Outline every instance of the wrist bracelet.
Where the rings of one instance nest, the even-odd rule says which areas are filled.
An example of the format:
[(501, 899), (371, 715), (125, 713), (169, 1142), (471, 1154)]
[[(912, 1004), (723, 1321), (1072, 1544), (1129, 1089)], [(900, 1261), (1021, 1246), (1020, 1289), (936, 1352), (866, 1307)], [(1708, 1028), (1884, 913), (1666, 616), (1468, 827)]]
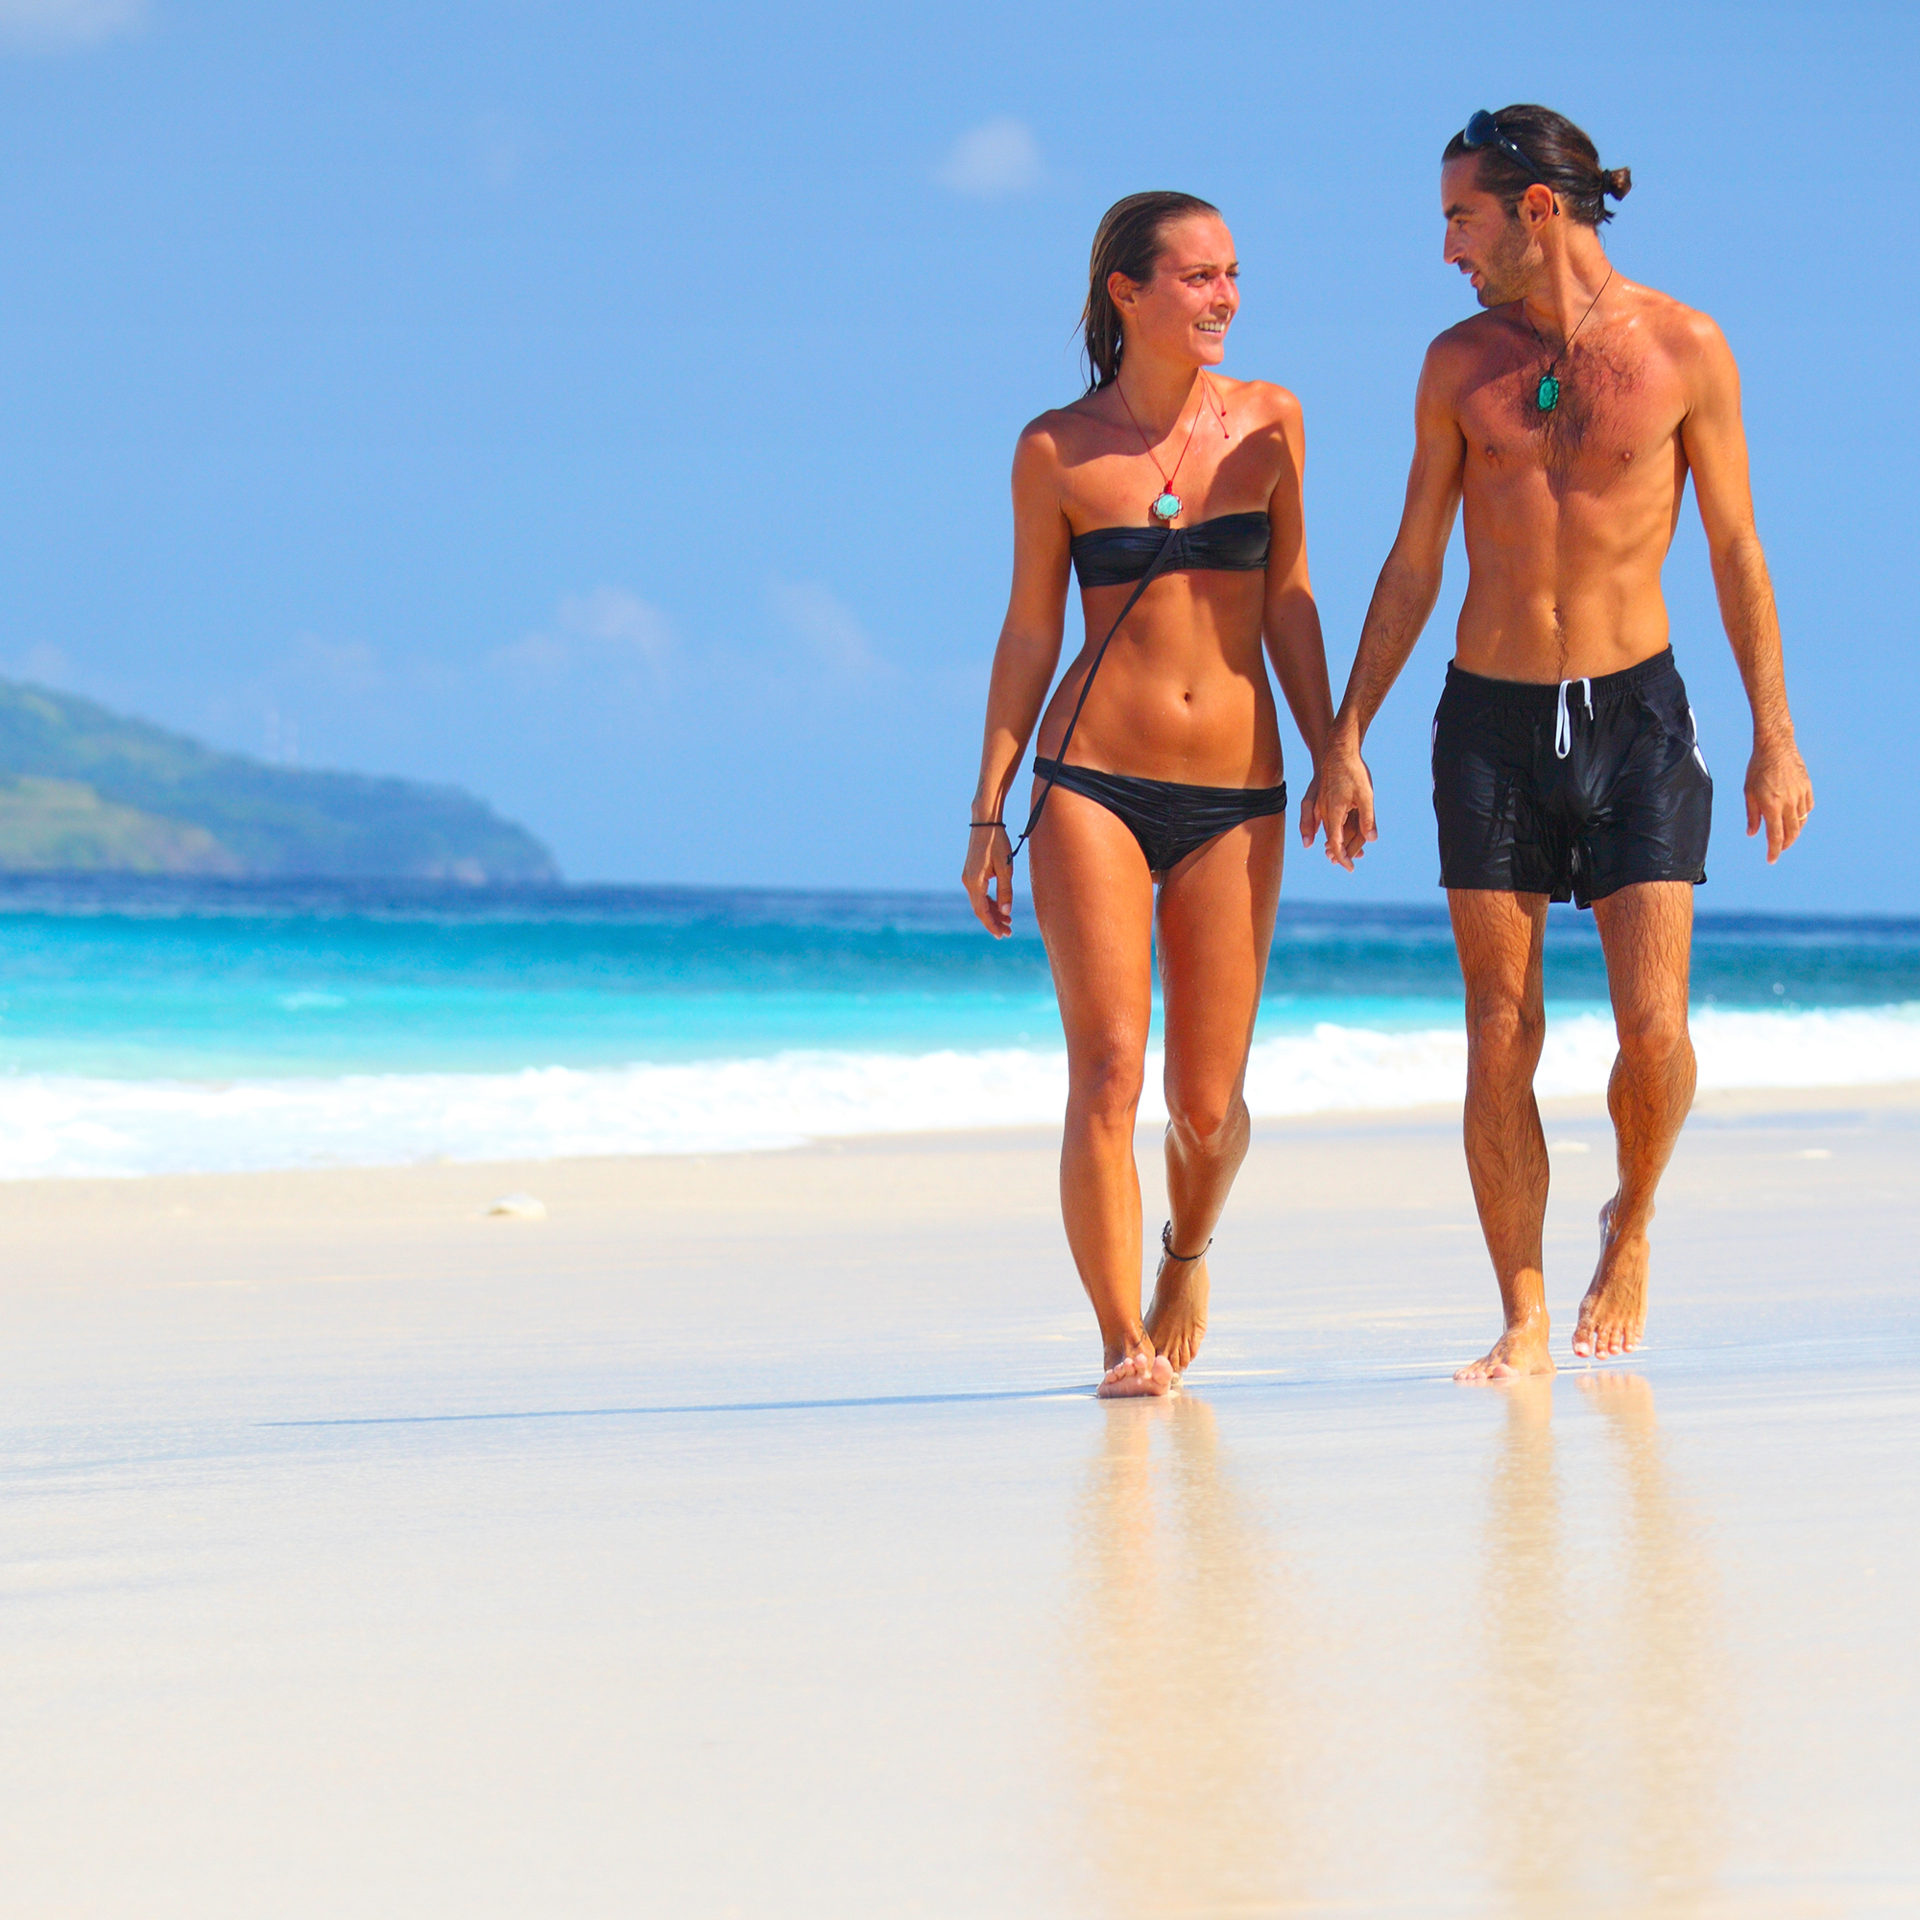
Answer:
[(1005, 830), (1005, 820), (995, 819), (993, 820), (976, 820), (970, 821), (970, 829), (977, 829), (983, 827), (997, 828), (1003, 831)]

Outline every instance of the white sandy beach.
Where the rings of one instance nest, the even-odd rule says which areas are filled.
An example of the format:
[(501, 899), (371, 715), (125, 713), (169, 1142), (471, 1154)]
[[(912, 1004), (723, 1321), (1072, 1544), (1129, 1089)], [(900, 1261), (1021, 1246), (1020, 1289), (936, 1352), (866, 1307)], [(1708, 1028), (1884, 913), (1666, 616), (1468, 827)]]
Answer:
[[(7, 1371), (0, 1837), (7, 1917), (1270, 1913), (1816, 1916), (1920, 1910), (1918, 1721), (1920, 1088), (1705, 1099), (1666, 1181), (1649, 1345), (1630, 1365), (1566, 1371), (1541, 1390), (1457, 1389), (1446, 1376), (1492, 1337), (1495, 1309), (1451, 1114), (1264, 1125), (1216, 1249), (1214, 1331), (1178, 1402), (1108, 1407), (1087, 1397), (1095, 1345), (1056, 1219), (1053, 1139), (1033, 1133), (854, 1142), (771, 1154), (0, 1185)], [(1592, 1104), (1556, 1109), (1549, 1273), (1562, 1355), (1610, 1174), (1603, 1117)], [(544, 1222), (485, 1217), (513, 1189), (545, 1201)]]

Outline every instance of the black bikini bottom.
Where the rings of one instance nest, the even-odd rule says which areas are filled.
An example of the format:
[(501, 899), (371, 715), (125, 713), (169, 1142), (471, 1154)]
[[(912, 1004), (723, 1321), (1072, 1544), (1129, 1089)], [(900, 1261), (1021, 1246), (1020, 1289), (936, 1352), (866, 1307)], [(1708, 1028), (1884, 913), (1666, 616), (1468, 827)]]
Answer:
[(1252, 819), (1283, 813), (1288, 802), (1285, 783), (1265, 788), (1216, 788), (1114, 774), (1036, 757), (1035, 773), (1052, 785), (1094, 800), (1118, 817), (1133, 832), (1152, 874), (1164, 874), (1188, 855), (1224, 833)]

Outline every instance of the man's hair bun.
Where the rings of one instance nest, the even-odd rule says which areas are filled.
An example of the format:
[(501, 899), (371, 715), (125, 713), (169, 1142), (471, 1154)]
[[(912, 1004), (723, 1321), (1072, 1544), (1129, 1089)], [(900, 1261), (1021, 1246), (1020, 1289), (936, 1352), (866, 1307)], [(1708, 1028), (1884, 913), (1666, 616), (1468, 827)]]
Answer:
[[(1572, 220), (1596, 229), (1614, 217), (1605, 200), (1624, 198), (1631, 188), (1631, 173), (1626, 167), (1601, 168), (1592, 138), (1564, 116), (1540, 105), (1520, 103), (1501, 108), (1492, 118), (1506, 145), (1468, 146), (1464, 128), (1447, 143), (1442, 162), (1451, 162), (1471, 153), (1476, 158), (1479, 187), (1497, 195), (1512, 216), (1525, 193), (1536, 183), (1546, 185)], [(1507, 144), (1524, 157), (1516, 159)]]

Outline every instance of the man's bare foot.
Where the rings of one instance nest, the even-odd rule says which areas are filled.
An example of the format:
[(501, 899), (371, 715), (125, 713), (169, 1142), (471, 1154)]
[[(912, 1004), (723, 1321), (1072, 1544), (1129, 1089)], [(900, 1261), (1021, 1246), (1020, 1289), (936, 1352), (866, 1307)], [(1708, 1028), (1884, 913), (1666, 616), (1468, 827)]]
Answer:
[(1549, 1348), (1549, 1317), (1543, 1308), (1507, 1329), (1486, 1356), (1458, 1370), (1453, 1377), (1457, 1383), (1478, 1383), (1552, 1374), (1556, 1369)]
[(1123, 1397), (1164, 1396), (1170, 1392), (1174, 1384), (1172, 1369), (1164, 1356), (1157, 1355), (1150, 1341), (1143, 1338), (1123, 1350), (1108, 1349), (1105, 1356), (1106, 1370), (1097, 1389), (1098, 1397), (1111, 1398)]
[(1616, 1201), (1611, 1199), (1600, 1212), (1601, 1250), (1594, 1277), (1583, 1300), (1572, 1344), (1574, 1353), (1583, 1358), (1603, 1357), (1631, 1352), (1643, 1338), (1646, 1315), (1646, 1290), (1650, 1252), (1646, 1234), (1615, 1234), (1612, 1223)]
[(1157, 1274), (1153, 1300), (1145, 1318), (1145, 1327), (1157, 1353), (1166, 1359), (1176, 1380), (1194, 1360), (1206, 1330), (1210, 1283), (1205, 1256), (1192, 1260), (1179, 1260), (1164, 1254)]

